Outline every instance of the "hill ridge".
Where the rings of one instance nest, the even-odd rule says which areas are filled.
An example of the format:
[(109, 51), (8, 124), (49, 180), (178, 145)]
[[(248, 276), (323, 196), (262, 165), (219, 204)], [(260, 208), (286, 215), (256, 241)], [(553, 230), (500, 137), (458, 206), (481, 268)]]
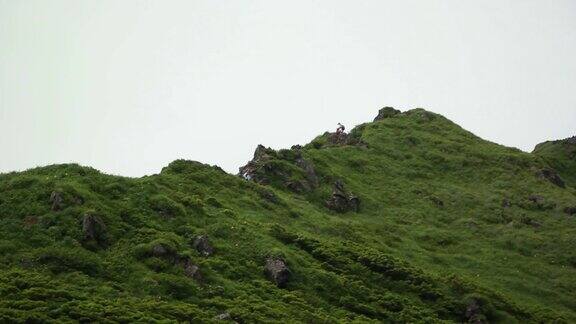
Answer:
[(241, 322), (499, 322), (576, 322), (576, 252), (573, 237), (576, 232), (576, 194), (570, 169), (557, 170), (550, 158), (485, 141), (440, 115), (420, 109), (401, 112), (387, 106), (379, 111), (375, 121), (358, 125), (348, 133), (324, 133), (305, 145), (276, 151), (259, 145), (252, 160), (240, 170), (240, 176), (230, 175), (218, 167), (188, 160), (174, 160), (157, 174), (136, 178), (107, 175), (94, 169), (73, 164), (54, 165), (0, 175), (0, 322), (131, 322), (232, 321)]

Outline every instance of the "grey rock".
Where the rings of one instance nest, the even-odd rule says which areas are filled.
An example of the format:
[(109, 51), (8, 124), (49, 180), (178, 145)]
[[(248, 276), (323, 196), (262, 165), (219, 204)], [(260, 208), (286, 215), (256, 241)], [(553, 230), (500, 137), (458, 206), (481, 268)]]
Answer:
[(264, 270), (267, 278), (276, 284), (276, 286), (281, 288), (285, 287), (289, 280), (290, 275), (290, 271), (284, 260), (280, 258), (276, 257), (269, 257), (266, 261)]
[(204, 235), (200, 235), (195, 238), (193, 242), (193, 246), (201, 255), (206, 256), (210, 256), (214, 254), (214, 249), (210, 242), (209, 241), (208, 236)]
[(190, 278), (200, 281), (202, 280), (202, 276), (200, 272), (200, 268), (196, 265), (192, 263), (190, 259), (186, 258), (181, 261), (181, 264), (184, 270), (185, 275)]
[(358, 212), (360, 205), (360, 199), (356, 196), (350, 193), (345, 190), (343, 182), (338, 179), (334, 184), (332, 195), (330, 197), (326, 202), (327, 208), (342, 213), (350, 211)]
[(53, 191), (51, 194), (50, 199), (51, 204), (52, 202), (51, 210), (54, 211), (58, 211), (62, 209), (63, 207), (64, 200), (61, 193), (57, 191)]
[(152, 256), (157, 257), (165, 257), (171, 254), (169, 250), (165, 247), (162, 245), (159, 244), (152, 247)]
[(380, 109), (377, 116), (375, 117), (374, 122), (384, 119), (393, 117), (401, 113), (401, 111), (393, 108), (394, 107), (385, 107), (381, 109)]
[(106, 229), (105, 225), (101, 218), (97, 216), (90, 213), (88, 213), (83, 216), (82, 221), (82, 230), (85, 240), (89, 240), (102, 241), (103, 237), (102, 237)]

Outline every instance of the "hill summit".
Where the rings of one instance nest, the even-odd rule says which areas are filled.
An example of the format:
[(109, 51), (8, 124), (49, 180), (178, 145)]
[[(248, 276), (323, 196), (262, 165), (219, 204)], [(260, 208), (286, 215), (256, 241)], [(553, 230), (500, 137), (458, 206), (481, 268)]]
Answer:
[(0, 323), (121, 322), (296, 322), (319, 323), (356, 322), (428, 322), (511, 323), (576, 322), (576, 146), (574, 138), (540, 144), (531, 154), (482, 140), (440, 115), (419, 108), (404, 112), (385, 106), (372, 122), (359, 125), (347, 133), (324, 133), (307, 144), (277, 151), (260, 145), (238, 176), (227, 174), (218, 167), (177, 159), (152, 177), (128, 178), (103, 174), (94, 169), (73, 164), (54, 165), (0, 175)]

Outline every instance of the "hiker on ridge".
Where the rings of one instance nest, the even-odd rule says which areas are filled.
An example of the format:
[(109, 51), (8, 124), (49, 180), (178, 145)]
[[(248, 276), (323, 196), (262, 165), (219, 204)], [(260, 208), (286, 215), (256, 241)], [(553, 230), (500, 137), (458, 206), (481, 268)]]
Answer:
[(345, 129), (345, 126), (340, 123), (336, 124), (338, 125), (336, 132), (336, 134), (340, 134), (344, 133)]

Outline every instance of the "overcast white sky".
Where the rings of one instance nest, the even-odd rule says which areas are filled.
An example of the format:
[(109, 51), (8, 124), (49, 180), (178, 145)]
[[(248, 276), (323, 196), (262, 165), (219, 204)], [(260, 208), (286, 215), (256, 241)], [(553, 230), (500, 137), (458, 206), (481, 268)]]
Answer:
[(156, 173), (173, 159), (184, 158), (218, 165), (233, 173), (250, 158), (258, 143), (280, 149), (304, 143), (341, 122), (349, 126), (372, 120), (380, 107), (390, 105), (403, 110), (420, 107), (440, 113), (485, 139), (529, 151), (539, 142), (576, 135), (576, 0), (511, 0), (477, 1), (445, 0), (357, 1), (313, 0), (214, 1), (0, 0), (0, 173), (54, 163), (75, 162), (115, 174), (134, 176)]

